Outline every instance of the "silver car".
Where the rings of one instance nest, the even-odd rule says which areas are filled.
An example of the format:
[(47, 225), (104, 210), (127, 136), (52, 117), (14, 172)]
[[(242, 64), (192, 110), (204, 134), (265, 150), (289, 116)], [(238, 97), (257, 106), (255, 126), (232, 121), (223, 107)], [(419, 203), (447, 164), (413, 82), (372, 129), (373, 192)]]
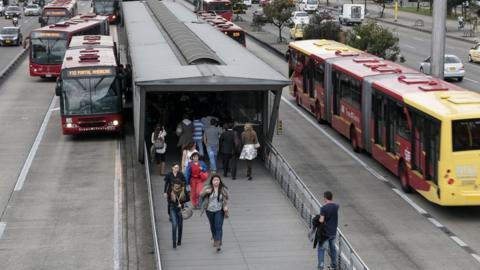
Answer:
[(41, 9), (39, 5), (35, 4), (30, 4), (26, 6), (24, 10), (24, 15), (27, 16), (39, 16), (41, 12)]
[[(461, 59), (454, 55), (446, 54), (444, 60), (444, 77), (445, 79), (450, 78), (454, 78), (458, 80), (458, 81), (462, 81), (464, 77), (465, 73), (464, 65), (463, 64), (461, 60)], [(420, 72), (424, 73), (425, 74), (431, 74), (431, 57), (430, 57), (426, 59), (420, 64)]]

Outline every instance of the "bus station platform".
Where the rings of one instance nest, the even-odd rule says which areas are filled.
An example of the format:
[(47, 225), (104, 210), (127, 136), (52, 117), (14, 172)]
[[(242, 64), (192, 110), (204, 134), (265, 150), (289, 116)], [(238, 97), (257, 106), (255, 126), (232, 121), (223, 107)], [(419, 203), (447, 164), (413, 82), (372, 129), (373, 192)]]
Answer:
[(257, 160), (253, 169), (254, 180), (248, 181), (244, 174), (245, 170), (243, 162), (239, 159), (237, 180), (232, 181), (230, 177), (222, 178), (230, 193), (229, 207), (231, 216), (224, 221), (223, 244), (222, 249), (218, 254), (213, 247), (207, 218), (205, 214), (200, 217), (200, 210), (195, 210), (193, 216), (189, 219), (184, 221), (183, 230), (182, 245), (173, 250), (172, 243), (172, 229), (168, 217), (166, 199), (163, 195), (164, 177), (159, 175), (157, 167), (150, 166), (153, 197), (160, 254), (162, 269), (170, 270), (175, 269), (183, 270), (196, 269), (228, 269), (232, 270), (249, 269), (316, 269), (317, 265), (316, 251), (307, 237), (308, 230), (296, 210), (282, 191), (279, 185), (264, 167), (261, 160)]

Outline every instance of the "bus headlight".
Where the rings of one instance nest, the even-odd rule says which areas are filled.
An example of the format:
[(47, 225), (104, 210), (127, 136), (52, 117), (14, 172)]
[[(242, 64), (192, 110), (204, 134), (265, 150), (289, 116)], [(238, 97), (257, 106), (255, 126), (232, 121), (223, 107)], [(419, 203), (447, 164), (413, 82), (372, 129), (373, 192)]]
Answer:
[(118, 120), (114, 120), (108, 123), (110, 124), (108, 125), (113, 126), (118, 126), (119, 125), (119, 121)]
[(76, 124), (70, 123), (66, 123), (65, 127), (66, 125), (66, 128), (75, 128), (78, 126)]

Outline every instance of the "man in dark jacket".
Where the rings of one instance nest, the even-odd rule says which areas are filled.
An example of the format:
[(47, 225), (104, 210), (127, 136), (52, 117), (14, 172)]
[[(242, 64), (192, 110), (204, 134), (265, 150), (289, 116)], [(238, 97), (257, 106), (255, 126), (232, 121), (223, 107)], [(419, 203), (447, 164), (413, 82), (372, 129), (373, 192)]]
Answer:
[(227, 130), (223, 132), (220, 138), (220, 152), (222, 153), (223, 163), (224, 177), (227, 177), (229, 169), (231, 169), (232, 176), (232, 180), (236, 180), (236, 164), (237, 162), (235, 140), (235, 131), (233, 131), (233, 123), (227, 123)]
[(331, 264), (330, 269), (337, 269), (337, 253), (335, 245), (335, 240), (337, 232), (338, 222), (338, 213), (339, 205), (333, 202), (333, 193), (327, 190), (324, 194), (324, 205), (321, 207), (320, 212), (319, 222), (323, 227), (322, 238), (323, 244), (319, 240), (318, 247), (318, 269), (323, 270), (324, 268), (324, 257), (325, 251), (328, 245), (329, 253), (331, 260)]

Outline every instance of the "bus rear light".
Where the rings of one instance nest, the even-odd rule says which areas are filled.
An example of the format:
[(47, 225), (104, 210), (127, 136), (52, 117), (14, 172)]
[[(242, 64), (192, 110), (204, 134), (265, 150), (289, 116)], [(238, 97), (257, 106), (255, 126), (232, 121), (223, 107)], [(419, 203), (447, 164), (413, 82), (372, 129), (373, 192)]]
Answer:
[(450, 185), (453, 185), (455, 181), (453, 180), (455, 179), (451, 178), (446, 182)]
[(119, 121), (118, 120), (114, 120), (108, 123), (110, 127), (111, 126), (118, 126), (119, 125)]
[(75, 128), (78, 126), (76, 124), (70, 123), (66, 123), (65, 127), (66, 125), (66, 128)]

